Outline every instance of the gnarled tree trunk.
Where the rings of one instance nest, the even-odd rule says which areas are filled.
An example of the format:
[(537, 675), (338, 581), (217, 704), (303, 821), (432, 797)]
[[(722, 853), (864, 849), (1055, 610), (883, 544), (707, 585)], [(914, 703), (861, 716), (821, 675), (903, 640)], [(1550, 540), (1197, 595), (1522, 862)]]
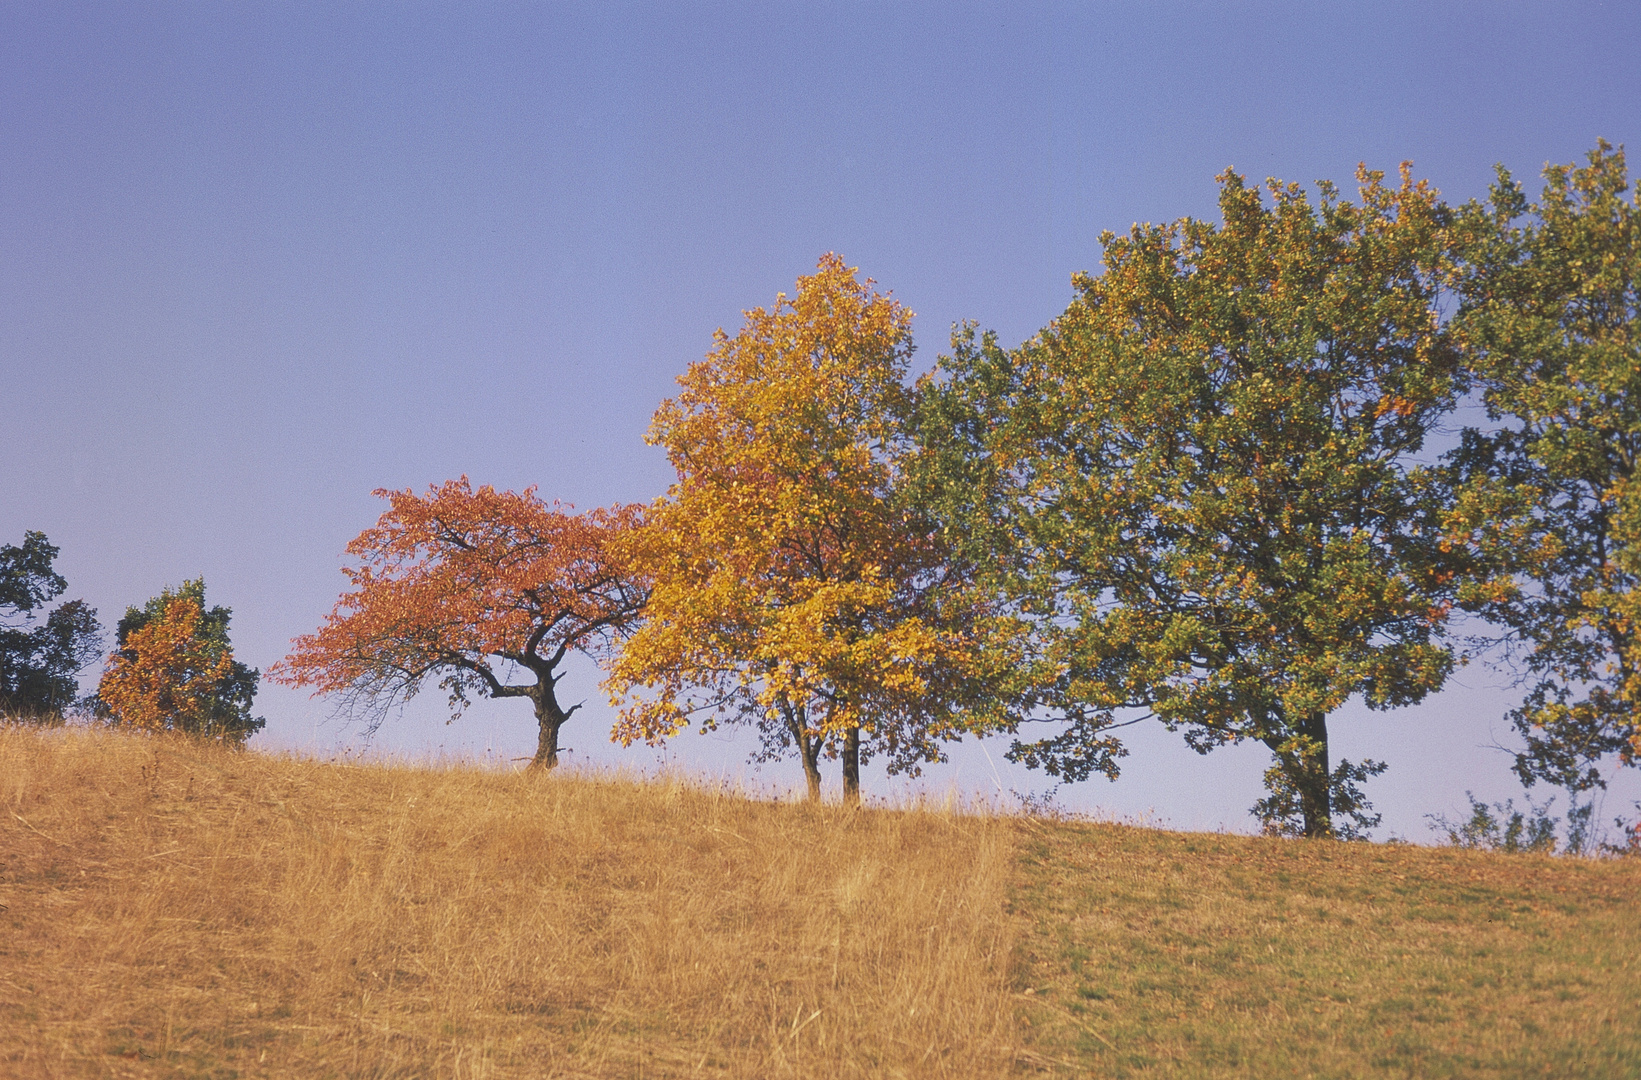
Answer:
[(549, 675), (542, 675), (530, 694), (538, 723), (538, 745), (537, 750), (528, 768), (532, 770), (549, 770), (555, 768), (558, 763), (560, 729), (579, 705), (563, 710), (556, 701), (555, 686), (556, 680)]

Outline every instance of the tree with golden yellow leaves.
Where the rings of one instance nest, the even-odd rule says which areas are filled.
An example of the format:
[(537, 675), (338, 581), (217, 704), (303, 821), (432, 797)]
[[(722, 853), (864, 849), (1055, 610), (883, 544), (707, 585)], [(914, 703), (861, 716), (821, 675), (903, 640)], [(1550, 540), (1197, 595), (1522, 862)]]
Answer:
[(734, 337), (718, 330), (712, 350), (678, 379), (683, 391), (656, 411), (648, 440), (665, 447), (678, 476), (635, 537), (634, 555), (654, 584), (643, 622), (619, 652), (606, 685), (622, 712), (616, 735), (622, 742), (663, 740), (691, 724), (748, 723), (760, 732), (764, 761), (797, 751), (812, 799), (820, 798), (820, 757), (841, 757), (845, 800), (858, 801), (861, 762), (881, 753), (894, 773), (941, 757), (940, 742), (1002, 720), (999, 707), (988, 703), (989, 668), (1006, 663), (1006, 650), (979, 648), (992, 626), (984, 611), (951, 589), (953, 569), (937, 530), (900, 496), (915, 391), (907, 383), (912, 313), (829, 253), (813, 275), (799, 278), (796, 295), (746, 313), (744, 326)]

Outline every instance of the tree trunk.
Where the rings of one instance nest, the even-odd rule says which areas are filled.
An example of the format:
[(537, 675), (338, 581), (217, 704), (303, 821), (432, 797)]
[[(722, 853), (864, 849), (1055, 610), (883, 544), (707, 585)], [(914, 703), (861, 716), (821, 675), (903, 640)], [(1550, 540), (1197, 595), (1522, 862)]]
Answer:
[(851, 726), (846, 730), (842, 756), (843, 784), (843, 798), (845, 806), (858, 806), (860, 802), (860, 732), (858, 727)]
[(532, 770), (542, 769), (547, 770), (555, 768), (558, 763), (558, 734), (561, 721), (556, 720), (538, 708), (537, 712), (538, 726), (538, 748), (528, 768)]
[(817, 804), (821, 799), (821, 779), (818, 763), (822, 743), (820, 739), (811, 737), (804, 722), (802, 711), (793, 707), (782, 698), (778, 704), (794, 743), (799, 750), (807, 785), (808, 800)]
[(806, 737), (804, 745), (800, 747), (807, 786), (808, 801), (815, 803), (821, 802), (821, 776), (818, 765), (820, 746), (820, 740), (811, 740)]
[(1313, 714), (1304, 718), (1301, 724), (1301, 732), (1309, 741), (1307, 751), (1296, 760), (1296, 786), (1299, 792), (1304, 824), (1304, 835), (1308, 838), (1329, 838), (1334, 835), (1331, 821), (1330, 758), (1325, 714)]
[(557, 767), (558, 761), (560, 729), (578, 705), (567, 712), (559, 708), (554, 691), (553, 681), (550, 676), (540, 680), (531, 695), (538, 723), (538, 749), (528, 768), (532, 770), (550, 770)]

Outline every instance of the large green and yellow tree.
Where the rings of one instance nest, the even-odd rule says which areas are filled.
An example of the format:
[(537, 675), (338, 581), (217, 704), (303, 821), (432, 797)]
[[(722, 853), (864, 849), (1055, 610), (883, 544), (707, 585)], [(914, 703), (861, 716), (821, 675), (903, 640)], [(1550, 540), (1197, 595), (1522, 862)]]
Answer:
[(358, 565), (343, 569), (351, 585), (317, 633), (296, 638), (291, 654), (269, 673), (276, 681), (338, 696), (373, 728), (432, 680), (446, 690), (454, 719), (474, 696), (528, 699), (538, 722), (538, 746), (530, 767), (551, 769), (558, 764), (560, 729), (580, 705), (563, 706), (557, 692), (566, 658), (575, 651), (597, 658), (638, 619), (649, 590), (644, 576), (631, 569), (623, 542), (642, 517), (641, 507), (627, 505), (577, 514), (539, 499), (531, 488), (519, 493), (472, 487), (465, 476), (418, 495), (411, 491), (377, 491), (391, 503), (376, 524), (347, 545)]
[(635, 548), (654, 585), (643, 623), (621, 649), (606, 685), (623, 712), (616, 734), (624, 741), (665, 739), (690, 724), (746, 723), (759, 731), (765, 759), (797, 751), (812, 799), (820, 797), (822, 755), (841, 757), (845, 799), (858, 800), (861, 762), (881, 752), (894, 772), (940, 757), (940, 744), (1001, 715), (989, 695), (988, 672), (1007, 664), (1007, 650), (978, 647), (991, 626), (983, 608), (951, 589), (951, 564), (933, 524), (899, 498), (914, 396), (907, 380), (911, 313), (829, 254), (792, 297), (746, 313), (746, 324), (732, 337), (719, 330), (713, 350), (678, 379), (683, 391), (658, 409), (648, 438), (666, 449), (678, 477), (666, 496), (653, 505)]
[(1624, 154), (1602, 141), (1582, 165), (1550, 166), (1541, 198), (1534, 204), (1503, 169), (1489, 204), (1466, 208), (1470, 242), (1462, 306), (1454, 323), (1470, 354), (1494, 429), (1469, 432), (1457, 457), (1466, 479), (1456, 518), (1476, 550), (1510, 574), (1507, 587), (1472, 591), (1466, 601), (1505, 630), (1510, 666), (1520, 672), (1527, 693), (1510, 718), (1526, 742), (1516, 768), (1525, 783), (1543, 779), (1576, 791), (1603, 784), (1602, 764), (1641, 764), (1641, 637), (1641, 479), (1641, 364), (1638, 287), (1641, 276), (1641, 207), (1631, 194)]
[(1456, 661), (1443, 632), (1467, 554), (1444, 542), (1445, 487), (1422, 461), (1427, 435), (1455, 405), (1460, 358), (1438, 314), (1455, 247), (1449, 211), (1404, 169), (1398, 186), (1364, 169), (1355, 204), (1324, 183), (1315, 203), (1301, 187), (1271, 182), (1264, 196), (1231, 172), (1220, 177), (1221, 224), (1190, 219), (1105, 237), (1104, 273), (1075, 277), (1076, 299), (1046, 330), (1013, 351), (963, 330), (922, 410), (923, 496), (968, 561), (1033, 632), (1026, 662), (1039, 717), (1065, 722), (1059, 735), (1015, 743), (1014, 757), (1071, 779), (1118, 771), (1120, 725), (1156, 718), (1198, 750), (1254, 739), (1273, 753), (1266, 798), (1254, 810), (1272, 832), (1353, 836), (1374, 823), (1358, 785), (1383, 765), (1332, 759), (1328, 717), (1354, 696), (1379, 709), (1414, 703), (1441, 686)]

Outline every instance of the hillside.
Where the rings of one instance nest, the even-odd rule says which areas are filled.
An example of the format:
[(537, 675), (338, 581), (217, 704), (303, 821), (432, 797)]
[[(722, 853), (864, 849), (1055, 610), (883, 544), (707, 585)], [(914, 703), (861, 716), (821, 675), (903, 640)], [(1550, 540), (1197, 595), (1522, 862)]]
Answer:
[(0, 730), (0, 1076), (252, 1077), (767, 1076), (1620, 1076), (1641, 1073), (1636, 966), (1641, 866), (1397, 847), (1287, 842), (918, 810), (846, 810), (772, 803), (682, 783), (323, 763), (117, 735)]
[(1107, 826), (1035, 827), (1019, 842), (1011, 905), (1021, 925), (1012, 970), (1029, 1059), (1064, 1075), (1234, 1077), (1641, 1077), (1641, 865), (1442, 849), (1172, 833)]

